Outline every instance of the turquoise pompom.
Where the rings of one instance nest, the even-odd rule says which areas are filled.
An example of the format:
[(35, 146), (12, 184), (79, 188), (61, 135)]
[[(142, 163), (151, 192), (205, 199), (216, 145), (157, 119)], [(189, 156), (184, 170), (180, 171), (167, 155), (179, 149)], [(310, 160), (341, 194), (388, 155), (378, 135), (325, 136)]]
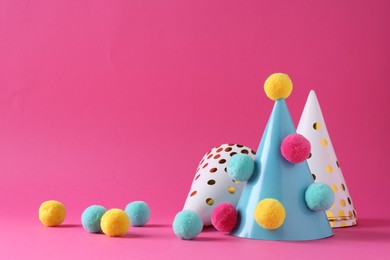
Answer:
[(135, 201), (130, 203), (126, 206), (125, 211), (129, 217), (131, 226), (142, 226), (146, 224), (149, 221), (150, 217), (150, 209), (148, 205), (145, 202), (141, 201)]
[(235, 154), (229, 161), (227, 167), (227, 171), (229, 176), (234, 180), (240, 181), (241, 182), (246, 181), (252, 176), (254, 169), (254, 160), (249, 156), (245, 154)]
[(203, 224), (201, 219), (198, 214), (193, 211), (189, 210), (183, 210), (176, 215), (173, 224), (173, 229), (176, 236), (185, 240), (190, 240), (196, 237), (201, 231), (203, 227)]
[(82, 227), (83, 225), (84, 229), (91, 233), (100, 233), (102, 232), (100, 224), (102, 216), (103, 216), (106, 211), (107, 210), (103, 207), (98, 205), (92, 205), (85, 209), (81, 217)]
[(316, 211), (323, 211), (328, 209), (333, 205), (335, 198), (333, 191), (327, 184), (323, 183), (312, 183), (307, 189), (305, 193), (305, 199), (308, 206), (311, 210)]

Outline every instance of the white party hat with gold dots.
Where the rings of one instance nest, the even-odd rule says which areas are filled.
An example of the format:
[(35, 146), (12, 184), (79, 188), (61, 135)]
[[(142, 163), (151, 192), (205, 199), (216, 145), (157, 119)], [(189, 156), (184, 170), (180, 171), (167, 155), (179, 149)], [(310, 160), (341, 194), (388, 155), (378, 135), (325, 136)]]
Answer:
[(315, 92), (312, 90), (309, 95), (297, 129), (297, 133), (301, 134), (307, 138), (311, 144), (311, 153), (307, 161), (313, 177), (316, 182), (322, 182), (327, 184), (333, 189), (335, 196), (335, 203), (326, 213), (331, 226), (335, 228), (338, 227), (342, 227), (353, 226), (357, 224), (356, 217), (356, 212), (339, 164), (331, 141), (328, 133), (323, 115), (318, 101)]
[(214, 208), (221, 203), (228, 202), (236, 206), (246, 182), (240, 182), (231, 179), (227, 173), (227, 165), (232, 156), (236, 154), (246, 154), (253, 159), (255, 156), (255, 151), (245, 146), (237, 144), (223, 144), (210, 150), (205, 154), (200, 162), (194, 178), (183, 209), (195, 211), (201, 218), (204, 226), (208, 226), (211, 225), (211, 216)]

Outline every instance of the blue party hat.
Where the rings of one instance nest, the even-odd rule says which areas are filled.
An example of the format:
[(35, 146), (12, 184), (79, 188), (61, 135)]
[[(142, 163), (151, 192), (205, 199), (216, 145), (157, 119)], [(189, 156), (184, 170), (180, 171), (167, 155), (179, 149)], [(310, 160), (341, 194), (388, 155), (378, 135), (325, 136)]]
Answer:
[[(268, 122), (256, 154), (254, 173), (247, 183), (240, 198), (237, 208), (239, 218), (236, 228), (230, 233), (233, 235), (246, 238), (266, 240), (287, 240), (291, 241), (300, 240), (314, 240), (328, 237), (333, 235), (332, 231), (324, 211), (314, 211), (309, 208), (305, 199), (305, 193), (308, 187), (314, 182), (306, 161), (294, 164), (286, 160), (281, 153), (281, 144), (286, 136), (297, 133), (284, 98), (280, 98), (275, 101), (273, 110)], [(273, 226), (273, 224), (266, 223), (262, 226), (256, 218), (256, 213), (262, 206), (263, 201), (263, 205), (272, 207), (278, 209), (283, 208), (283, 218), (280, 225), (269, 228), (267, 225)], [(271, 214), (271, 218), (266, 221), (277, 221), (280, 216)], [(277, 204), (272, 204), (275, 200)]]

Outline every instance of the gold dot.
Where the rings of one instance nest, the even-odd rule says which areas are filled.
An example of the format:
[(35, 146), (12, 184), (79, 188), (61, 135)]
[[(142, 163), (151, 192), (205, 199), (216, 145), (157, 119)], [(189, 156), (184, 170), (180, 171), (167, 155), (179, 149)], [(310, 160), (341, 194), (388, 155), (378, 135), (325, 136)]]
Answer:
[(238, 184), (241, 182), (234, 180), (233, 181), (232, 179), (233, 183)]
[(234, 144), (228, 144), (228, 146), (234, 146)]
[(219, 159), (219, 164), (223, 164), (227, 161), (225, 159), (221, 159), (220, 161)]
[(349, 196), (347, 199), (349, 204), (352, 205), (352, 202)]
[(216, 152), (218, 153), (222, 151), (223, 149), (224, 148), (219, 148)]
[(332, 212), (330, 211), (326, 211), (326, 214), (328, 218), (333, 218), (334, 216)]
[(225, 148), (226, 153), (227, 152), (229, 152), (233, 149), (230, 147), (229, 147)]
[(349, 211), (348, 214), (350, 218), (353, 218), (353, 214), (352, 211)]
[(233, 186), (229, 186), (228, 189), (227, 189), (230, 194), (234, 194), (236, 191), (234, 187)]
[(338, 192), (336, 191), (338, 190), (336, 185), (334, 184), (332, 184), (331, 187), (334, 192)]
[(345, 185), (343, 184), (341, 184), (341, 188), (344, 192), (345, 190)]
[(356, 222), (354, 221), (353, 220), (352, 225), (356, 225)]
[(329, 165), (327, 165), (326, 168), (326, 172), (331, 173), (333, 172), (333, 167)]
[(334, 227), (334, 221), (331, 221), (329, 222), (331, 227)]
[(242, 145), (237, 144), (236, 146), (239, 148), (242, 148), (244, 146)]
[(207, 158), (208, 159), (210, 159), (213, 155), (214, 154), (210, 154)]
[(211, 198), (207, 198), (206, 201), (207, 204), (211, 206), (212, 205), (214, 204), (214, 200)]
[(308, 159), (310, 159), (312, 157), (312, 153), (310, 153), (307, 158)]
[(244, 149), (240, 152), (243, 154), (248, 154), (249, 153), (248, 150)]
[(319, 122), (317, 122), (313, 124), (313, 128), (316, 130), (320, 130), (321, 126)]
[(232, 156), (238, 153), (234, 152), (233, 152), (229, 154), (231, 155), (229, 156)]
[(218, 154), (214, 156), (214, 159), (217, 159), (222, 155)]
[(205, 164), (205, 166), (204, 164), (202, 168), (204, 168), (208, 166), (208, 163)]
[(344, 199), (341, 199), (340, 201), (340, 205), (343, 207), (347, 206), (346, 205), (346, 203)]
[(257, 153), (253, 150), (251, 150), (251, 153), (254, 155)]
[(210, 171), (212, 173), (216, 172), (217, 170), (217, 168), (211, 168)]
[(333, 209), (335, 206), (335, 204), (333, 204), (330, 209)]
[(338, 216), (343, 217), (345, 217), (345, 214), (343, 210), (339, 210), (338, 212)]
[(336, 164), (339, 169), (340, 167), (338, 160), (337, 162), (336, 160)]
[(322, 147), (323, 146), (327, 146), (328, 145), (328, 141), (326, 139), (322, 139), (321, 142)]
[(198, 174), (195, 179), (196, 181), (200, 176), (200, 174)]
[(341, 222), (341, 226), (340, 224), (341, 227), (346, 227), (347, 225), (347, 223), (345, 222)]
[(190, 197), (191, 197), (197, 194), (197, 191), (193, 191), (190, 195)]
[(213, 185), (217, 182), (216, 181), (212, 179), (208, 181), (207, 184), (209, 185)]
[(313, 174), (312, 175), (313, 180), (316, 180), (316, 176), (317, 175)]

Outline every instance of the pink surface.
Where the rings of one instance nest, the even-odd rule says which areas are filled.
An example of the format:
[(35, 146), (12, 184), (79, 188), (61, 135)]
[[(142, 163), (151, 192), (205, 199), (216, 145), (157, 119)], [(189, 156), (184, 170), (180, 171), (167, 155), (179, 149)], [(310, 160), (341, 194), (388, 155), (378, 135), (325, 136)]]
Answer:
[[(206, 252), (200, 248), (224, 248), (218, 252), (236, 254), (245, 249), (248, 254), (288, 254), (292, 248), (299, 254), (308, 254), (312, 248), (335, 254), (375, 254), (377, 245), (388, 241), (390, 210), (383, 201), (390, 196), (387, 163), (389, 140), (387, 133), (390, 126), (387, 79), (390, 57), (390, 42), (389, 1), (220, 1), (34, 1), (2, 0), (0, 5), (0, 198), (2, 209), (0, 220), (6, 230), (0, 234), (2, 256), (43, 255), (46, 251), (45, 243), (52, 244), (47, 254), (89, 254), (94, 249), (97, 256), (105, 256), (110, 252), (120, 255), (124, 251), (131, 254), (152, 245), (169, 255), (172, 250), (181, 250), (177, 254)], [(210, 148), (223, 143), (241, 143), (256, 149), (273, 105), (261, 89), (264, 81), (272, 72), (285, 72), (291, 76), (295, 88), (287, 101), (293, 118), (297, 124), (310, 88), (317, 93), (336, 152), (360, 219), (367, 219), (368, 225), (337, 231), (334, 238), (312, 243), (276, 243), (241, 240), (211, 233), (202, 234), (198, 242), (183, 242), (175, 238), (169, 227), (152, 227), (121, 240), (89, 235), (76, 226), (45, 230), (37, 221), (36, 216), (40, 202), (56, 198), (64, 203), (68, 211), (67, 225), (79, 224), (79, 218), (84, 208), (92, 204), (100, 204), (106, 207), (124, 207), (130, 201), (143, 200), (151, 205), (153, 223), (168, 225), (183, 205), (200, 157)], [(374, 226), (378, 221), (388, 227)]]
[(155, 222), (140, 228), (131, 228), (126, 236), (121, 238), (111, 238), (101, 234), (89, 234), (79, 224), (70, 223), (57, 228), (46, 228), (33, 221), (33, 223), (20, 223), (10, 220), (12, 225), (4, 225), (0, 239), (0, 246), (2, 259), (93, 259), (144, 259), (270, 259), (319, 259), (388, 259), (390, 255), (389, 245), (390, 241), (390, 220), (378, 219), (361, 219), (359, 226), (335, 230), (335, 235), (330, 238), (315, 241), (299, 242), (262, 241), (238, 238), (227, 234), (218, 232), (211, 228), (204, 230), (194, 241), (187, 241), (176, 238), (169, 224), (163, 224)]

